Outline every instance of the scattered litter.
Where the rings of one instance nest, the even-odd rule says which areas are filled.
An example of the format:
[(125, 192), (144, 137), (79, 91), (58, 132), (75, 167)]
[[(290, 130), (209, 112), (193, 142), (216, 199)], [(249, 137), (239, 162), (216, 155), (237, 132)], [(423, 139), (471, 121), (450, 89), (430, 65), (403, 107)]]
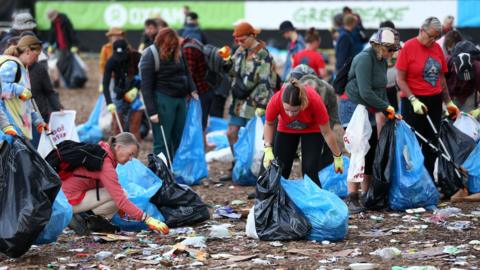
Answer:
[(230, 207), (226, 206), (222, 206), (220, 207), (215, 209), (214, 218), (225, 217), (231, 218), (234, 219), (239, 219), (241, 218), (241, 214), (235, 213), (233, 209)]
[(80, 253), (85, 251), (84, 250), (83, 248), (78, 248), (76, 249), (70, 249), (67, 251), (72, 252)]
[(386, 248), (378, 249), (373, 252), (370, 253), (370, 255), (374, 255), (382, 257), (383, 260), (390, 260), (394, 258), (398, 258), (401, 257), (402, 254), (400, 250), (394, 247), (388, 247)]
[(329, 264), (337, 262), (337, 261), (336, 257), (332, 257), (330, 258), (319, 260), (319, 263), (324, 264)]
[(248, 255), (244, 256), (233, 256), (228, 259), (227, 262), (241, 262), (250, 260), (257, 257), (257, 255)]
[(95, 241), (102, 240), (107, 242), (122, 241), (133, 241), (134, 239), (130, 237), (119, 235), (114, 234), (98, 233), (92, 233), (93, 236), (94, 234), (94, 239)]
[(115, 261), (116, 260), (119, 260), (127, 257), (125, 254), (121, 253), (117, 254), (114, 256)]
[(461, 209), (454, 207), (446, 207), (448, 208), (439, 209), (434, 212), (434, 215), (436, 215), (443, 218), (447, 218), (453, 215), (457, 215), (457, 214), (461, 213)]
[(393, 270), (439, 270), (436, 267), (432, 266), (412, 266), (406, 267), (394, 266), (390, 269)]
[(270, 259), (279, 260), (287, 258), (284, 256), (279, 256), (271, 255), (270, 254), (266, 256), (266, 258)]
[(279, 247), (284, 246), (282, 245), (284, 244), (279, 241), (272, 241), (274, 242), (269, 242), (270, 245), (274, 247)]
[(469, 221), (455, 221), (451, 222), (447, 222), (446, 224), (446, 228), (449, 230), (466, 230), (470, 228), (471, 224), (471, 222)]
[(231, 224), (221, 224), (219, 225), (212, 225), (210, 228), (210, 232), (209, 237), (214, 238), (221, 238), (219, 239), (227, 238), (231, 238), (232, 236), (232, 234), (228, 228), (232, 226)]
[(405, 211), (410, 214), (414, 214), (423, 213), (427, 211), (422, 207), (418, 208), (410, 209), (408, 209)]
[(198, 236), (196, 237), (189, 237), (182, 241), (181, 244), (185, 246), (191, 246), (197, 248), (202, 248), (206, 247), (206, 237), (202, 236)]
[(108, 251), (101, 251), (95, 254), (95, 258), (98, 260), (104, 260), (106, 258), (111, 256), (112, 254), (112, 252)]
[(381, 215), (376, 216), (378, 215), (370, 215), (370, 217), (368, 217), (372, 220), (377, 221), (383, 221), (384, 219), (385, 218)]
[(362, 254), (358, 247), (354, 249), (348, 249), (331, 253), (325, 254), (324, 255), (324, 256), (329, 257), (354, 257), (358, 256)]
[(363, 270), (378, 269), (378, 265), (373, 263), (353, 263), (349, 265), (349, 268), (353, 270)]
[(230, 205), (235, 206), (245, 205), (246, 203), (245, 201), (241, 200), (233, 200), (230, 204)]
[(250, 261), (254, 264), (263, 265), (271, 265), (272, 263), (270, 261), (257, 258), (255, 258)]
[(212, 259), (217, 260), (224, 260), (229, 259), (233, 257), (233, 255), (224, 253), (221, 253), (217, 254), (212, 254), (211, 257)]
[(392, 235), (393, 230), (389, 231), (387, 231), (379, 229), (373, 229), (373, 230), (362, 232), (360, 232), (359, 236), (364, 237), (379, 237)]
[(329, 245), (330, 243), (330, 241), (326, 240), (321, 241), (321, 244), (324, 245)]
[(451, 255), (454, 255), (459, 253), (459, 249), (457, 247), (453, 246), (445, 246), (443, 250), (443, 252)]
[(197, 267), (205, 265), (204, 264), (204, 263), (197, 261), (192, 263), (188, 266), (193, 267)]
[(473, 240), (468, 243), (470, 245), (480, 245), (480, 240)]

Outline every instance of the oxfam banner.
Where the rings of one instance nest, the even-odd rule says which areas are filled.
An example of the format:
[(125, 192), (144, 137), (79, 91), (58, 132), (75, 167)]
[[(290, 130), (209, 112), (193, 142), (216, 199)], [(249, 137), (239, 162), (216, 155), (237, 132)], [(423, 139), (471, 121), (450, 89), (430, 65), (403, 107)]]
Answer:
[(59, 2), (52, 1), (44, 2), (38, 1), (35, 6), (36, 12), (36, 17), (39, 29), (44, 30), (50, 28), (50, 23), (47, 18), (46, 14), (49, 9), (55, 9), (62, 13), (66, 13), (76, 30), (105, 30), (111, 27), (120, 27), (126, 30), (135, 30), (142, 29), (144, 21), (149, 18), (160, 16), (173, 28), (179, 28), (183, 25), (184, 19), (184, 15), (182, 9), (183, 5), (188, 5), (190, 9), (198, 14), (200, 23), (203, 29), (232, 29), (235, 22), (244, 17), (244, 2), (230, 2), (226, 1), (218, 2), (151, 2), (105, 2), (83, 1)]
[[(293, 2), (283, 1), (246, 1), (245, 8), (246, 19), (256, 26), (265, 29), (277, 29), (281, 22), (285, 20), (290, 20), (297, 28), (306, 29), (310, 27), (314, 27), (318, 29), (328, 29), (332, 27), (332, 19), (336, 14), (341, 13), (343, 7), (347, 5), (355, 12), (360, 14), (364, 27), (373, 29), (378, 28), (379, 22), (387, 20), (392, 20), (397, 28), (418, 28), (424, 19), (430, 16), (436, 16), (441, 20), (448, 15), (457, 16), (457, 0), (434, 1), (430, 0), (422, 1), (317, 1), (297, 1)], [(268, 9), (268, 16), (264, 13)]]

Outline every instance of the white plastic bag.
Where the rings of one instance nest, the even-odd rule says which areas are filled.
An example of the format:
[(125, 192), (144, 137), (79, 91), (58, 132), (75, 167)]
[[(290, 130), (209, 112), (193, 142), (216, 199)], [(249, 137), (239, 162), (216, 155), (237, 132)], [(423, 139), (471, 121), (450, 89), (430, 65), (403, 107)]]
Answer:
[(257, 176), (260, 174), (261, 167), (263, 166), (264, 144), (263, 136), (264, 132), (264, 127), (262, 119), (258, 116), (256, 116), (257, 118), (255, 130), (255, 138), (253, 154), (252, 163), (250, 168), (252, 173)]
[(365, 156), (370, 148), (369, 141), (372, 133), (372, 129), (369, 121), (368, 112), (365, 106), (358, 104), (347, 127), (344, 137), (344, 141), (346, 149), (350, 154), (351, 152), (350, 162), (347, 179), (348, 182), (362, 182), (365, 168)]
[(254, 207), (253, 205), (249, 212), (247, 219), (246, 228), (246, 235), (249, 237), (256, 239), (258, 239), (258, 236), (256, 232), (255, 221)]
[(234, 159), (233, 154), (230, 147), (229, 147), (218, 150), (210, 151), (206, 153), (206, 162), (209, 163), (214, 161), (218, 161), (222, 162), (229, 163), (233, 162)]
[(459, 117), (458, 117), (454, 123), (454, 126), (464, 133), (472, 138), (473, 138), (477, 143), (480, 138), (480, 124), (475, 118), (470, 115), (466, 113), (462, 112)]
[[(66, 110), (62, 112), (53, 112), (50, 117), (49, 127), (52, 132), (50, 136), (55, 144), (56, 145), (66, 140), (70, 140), (74, 141), (79, 142), (79, 138), (75, 124), (76, 111), (72, 110)], [(53, 149), (53, 147), (45, 132), (44, 131), (41, 135), (37, 151), (44, 159)]]

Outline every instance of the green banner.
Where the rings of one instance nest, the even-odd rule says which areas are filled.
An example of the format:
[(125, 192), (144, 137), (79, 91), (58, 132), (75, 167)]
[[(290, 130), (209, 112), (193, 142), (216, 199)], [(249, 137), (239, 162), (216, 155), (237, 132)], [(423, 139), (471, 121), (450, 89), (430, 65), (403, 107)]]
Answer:
[(37, 23), (40, 30), (45, 30), (51, 28), (46, 14), (49, 9), (55, 9), (67, 15), (77, 30), (106, 30), (112, 27), (120, 27), (126, 30), (141, 30), (146, 19), (161, 16), (172, 28), (181, 28), (184, 21), (183, 6), (188, 5), (191, 11), (196, 12), (199, 16), (199, 22), (202, 29), (233, 29), (233, 24), (237, 21), (245, 17), (244, 13), (245, 5), (243, 1), (233, 2), (235, 1), (181, 2), (110, 2), (77, 1), (73, 2), (38, 1), (35, 6)]

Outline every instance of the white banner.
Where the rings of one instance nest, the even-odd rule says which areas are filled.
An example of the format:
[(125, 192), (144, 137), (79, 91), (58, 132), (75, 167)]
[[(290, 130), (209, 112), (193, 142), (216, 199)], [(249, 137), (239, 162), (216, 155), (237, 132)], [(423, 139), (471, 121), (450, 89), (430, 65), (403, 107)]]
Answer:
[[(79, 139), (75, 124), (76, 111), (72, 110), (67, 110), (60, 112), (53, 112), (50, 117), (49, 126), (52, 133), (50, 136), (53, 142), (56, 145), (66, 140), (70, 140), (74, 141), (79, 142)], [(53, 147), (45, 132), (43, 132), (40, 139), (38, 148), (37, 150), (42, 157), (46, 157), (53, 149)]]
[(334, 16), (342, 11), (343, 7), (348, 5), (353, 11), (361, 16), (362, 22), (365, 28), (376, 29), (381, 21), (390, 20), (395, 24), (396, 28), (419, 28), (423, 20), (430, 16), (436, 16), (442, 21), (448, 15), (457, 16), (457, 1), (450, 0), (444, 1), (433, 1), (427, 0), (425, 1), (352, 1), (347, 2), (339, 1), (306, 1), (284, 2), (285, 1), (276, 2), (272, 1), (260, 2), (245, 1), (245, 13), (246, 19), (256, 27), (268, 30), (276, 30), (282, 21), (289, 20), (299, 29), (306, 29), (313, 27), (320, 29), (329, 29), (333, 26), (332, 21)]

